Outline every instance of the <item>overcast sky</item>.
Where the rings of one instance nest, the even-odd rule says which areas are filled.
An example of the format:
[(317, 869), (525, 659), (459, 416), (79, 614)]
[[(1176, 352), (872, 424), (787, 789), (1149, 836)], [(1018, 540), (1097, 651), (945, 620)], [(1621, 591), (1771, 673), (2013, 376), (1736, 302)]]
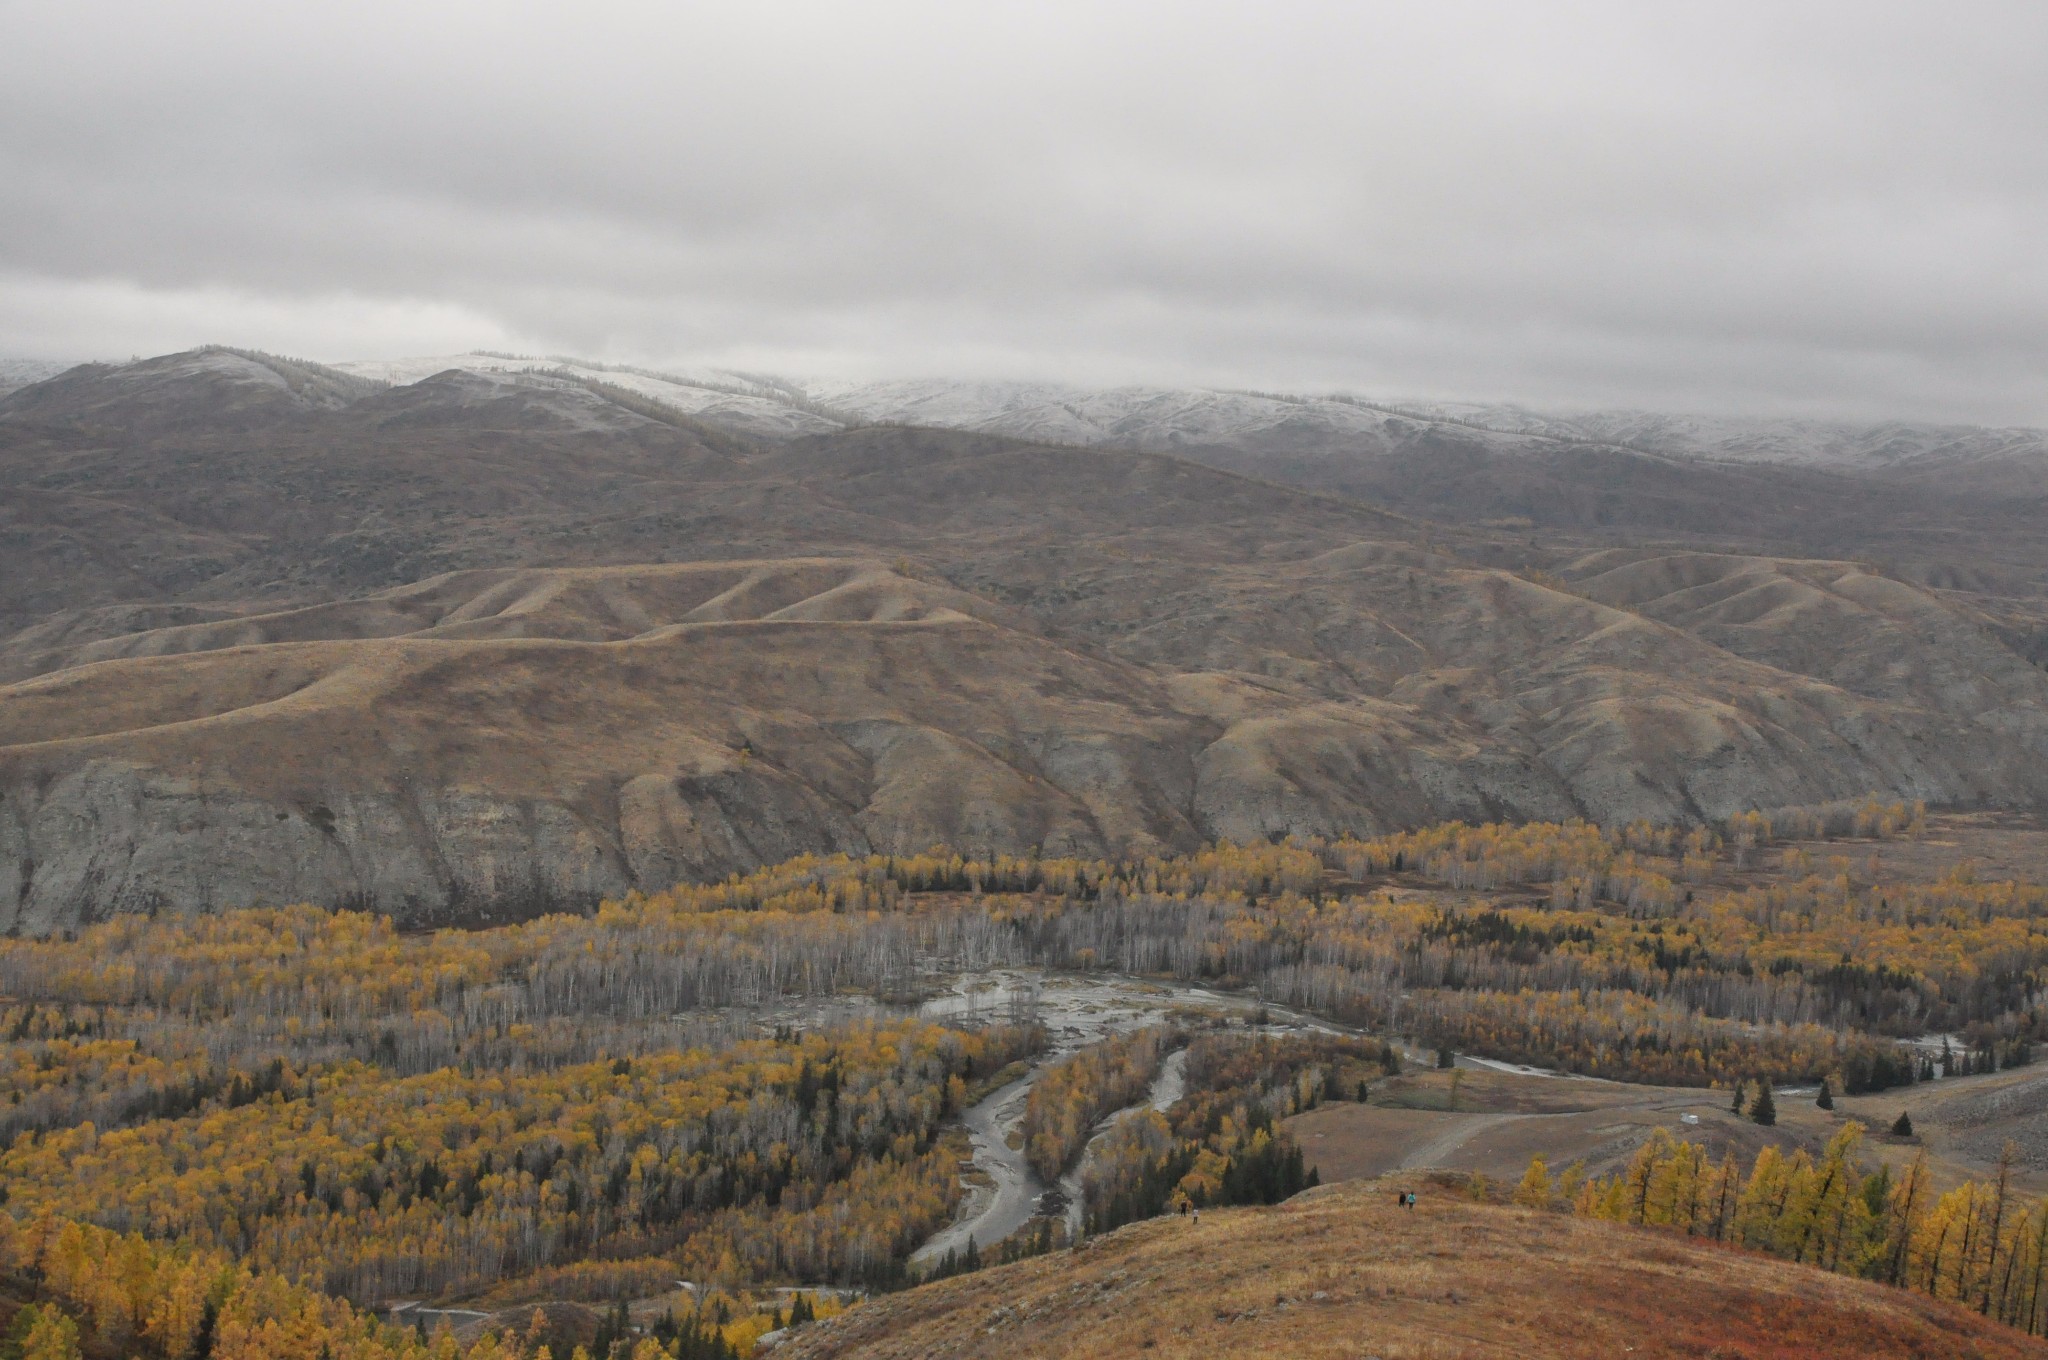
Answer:
[(2048, 3), (1418, 3), (773, 3), (106, 3), (0, 0), (0, 356), (122, 358), (219, 341), (332, 360), (490, 348), (658, 363), (707, 362), (819, 376), (1015, 376), (1099, 383), (1172, 382), (1736, 412), (1802, 412), (2048, 425)]

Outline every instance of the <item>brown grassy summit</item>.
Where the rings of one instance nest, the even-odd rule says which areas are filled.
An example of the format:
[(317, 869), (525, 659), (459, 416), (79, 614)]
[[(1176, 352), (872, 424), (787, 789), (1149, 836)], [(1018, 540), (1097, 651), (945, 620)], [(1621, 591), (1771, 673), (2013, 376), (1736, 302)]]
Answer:
[(891, 1360), (895, 1357), (1186, 1357), (1381, 1357), (1385, 1360), (1490, 1356), (1567, 1360), (1598, 1356), (1772, 1358), (1954, 1357), (1980, 1359), (2048, 1356), (2048, 1347), (1951, 1304), (1662, 1233), (1473, 1202), (1423, 1184), (1414, 1210), (1397, 1209), (1392, 1182), (1360, 1182), (1310, 1191), (1276, 1208), (1213, 1211), (1198, 1226), (1177, 1218), (1139, 1223), (1067, 1252), (956, 1278), (870, 1303), (826, 1324), (802, 1328), (774, 1353), (778, 1360)]

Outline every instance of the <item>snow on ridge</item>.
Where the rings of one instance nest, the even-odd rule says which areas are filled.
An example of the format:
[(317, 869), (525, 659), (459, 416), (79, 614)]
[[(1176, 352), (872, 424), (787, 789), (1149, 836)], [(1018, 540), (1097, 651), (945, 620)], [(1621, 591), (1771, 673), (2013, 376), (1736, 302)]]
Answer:
[(1389, 418), (1382, 412), (1332, 399), (1279, 397), (1214, 389), (1130, 386), (1094, 390), (1048, 383), (951, 382), (942, 380), (894, 380), (882, 382), (814, 384), (804, 390), (815, 402), (871, 420), (933, 425), (1060, 442), (1166, 448), (1189, 444), (1235, 444), (1282, 426), (1317, 427), (1331, 434), (1378, 434)]
[(27, 358), (0, 358), (0, 396), (49, 379), (76, 366), (79, 361), (63, 361)]
[(334, 364), (342, 372), (408, 385), (449, 369), (502, 373), (559, 372), (619, 387), (699, 419), (757, 437), (783, 439), (830, 432), (860, 421), (930, 426), (1048, 442), (1164, 450), (1204, 447), (1313, 451), (1329, 457), (1376, 452), (1435, 424), (1510, 451), (1530, 449), (1530, 440), (1607, 444), (1665, 457), (1873, 470), (1924, 461), (1971, 461), (2003, 457), (2048, 459), (2048, 434), (2038, 430), (1657, 413), (1631, 410), (1541, 411), (1511, 403), (1370, 401), (1338, 395), (1315, 396), (1140, 385), (1094, 388), (1044, 381), (918, 379), (796, 381), (717, 368), (652, 370), (553, 356), (470, 354)]
[(410, 385), (449, 370), (516, 373), (572, 372), (580, 376), (616, 381), (630, 377), (653, 375), (679, 385), (733, 389), (767, 389), (739, 374), (717, 369), (679, 370), (663, 372), (561, 356), (525, 356), (473, 351), (460, 354), (346, 361), (329, 365), (340, 372), (383, 380), (399, 386)]
[(459, 355), (352, 361), (331, 365), (342, 372), (408, 386), (450, 370), (487, 374), (561, 374), (622, 389), (720, 427), (768, 438), (789, 438), (841, 429), (841, 424), (797, 407), (786, 393), (743, 375), (724, 370), (704, 369), (658, 374), (654, 371), (559, 357), (503, 355), (473, 352)]
[(1402, 407), (1422, 416), (1452, 420), (1497, 431), (1555, 439), (1611, 443), (1652, 453), (1688, 458), (1877, 469), (1928, 457), (1968, 461), (1995, 456), (2048, 456), (2048, 431), (2020, 428), (1993, 428), (1901, 422), (1860, 423), (1807, 418), (1718, 416), (1618, 410), (1542, 413), (1512, 404), (1418, 403)]

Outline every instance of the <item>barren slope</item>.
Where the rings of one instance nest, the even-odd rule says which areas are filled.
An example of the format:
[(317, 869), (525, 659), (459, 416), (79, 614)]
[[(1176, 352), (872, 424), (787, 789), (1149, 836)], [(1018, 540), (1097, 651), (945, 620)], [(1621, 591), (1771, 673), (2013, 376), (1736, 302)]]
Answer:
[[(1199, 734), (1148, 675), (1090, 659), (952, 607), (953, 594), (858, 563), (801, 563), (489, 574), (341, 607), (144, 635), (149, 655), (76, 666), (0, 690), (0, 896), (11, 924), (36, 931), (106, 911), (305, 899), (372, 904), (414, 920), (450, 913), (520, 912), (754, 866), (808, 850), (1038, 845), (1085, 853), (1199, 839), (1185, 814)], [(303, 636), (325, 623), (330, 638), (188, 650), (208, 633)]]

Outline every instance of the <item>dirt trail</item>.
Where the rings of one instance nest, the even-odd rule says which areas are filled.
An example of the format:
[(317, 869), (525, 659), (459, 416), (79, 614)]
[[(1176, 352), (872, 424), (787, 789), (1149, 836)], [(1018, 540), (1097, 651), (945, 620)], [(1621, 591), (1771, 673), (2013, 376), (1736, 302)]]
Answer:
[(1463, 1116), (1451, 1115), (1446, 1118), (1457, 1120), (1456, 1125), (1409, 1152), (1399, 1165), (1401, 1170), (1418, 1170), (1441, 1166), (1447, 1158), (1479, 1133), (1513, 1121), (1544, 1116), (1524, 1114), (1475, 1114)]
[[(1398, 1170), (1417, 1170), (1442, 1166), (1446, 1160), (1478, 1136), (1516, 1122), (1531, 1120), (1569, 1120), (1588, 1115), (1604, 1114), (1619, 1118), (1629, 1115), (1659, 1114), (1698, 1106), (1704, 1093), (1687, 1091), (1664, 1093), (1647, 1090), (1642, 1100), (1580, 1108), (1489, 1113), (1447, 1114), (1443, 1117), (1456, 1123), (1404, 1155)], [(1618, 1083), (1601, 1083), (1609, 1088), (1622, 1089)], [(1545, 1073), (1542, 1079), (1555, 1079), (1555, 1074)], [(1599, 1081), (1593, 1078), (1571, 1078), (1589, 1082)]]

